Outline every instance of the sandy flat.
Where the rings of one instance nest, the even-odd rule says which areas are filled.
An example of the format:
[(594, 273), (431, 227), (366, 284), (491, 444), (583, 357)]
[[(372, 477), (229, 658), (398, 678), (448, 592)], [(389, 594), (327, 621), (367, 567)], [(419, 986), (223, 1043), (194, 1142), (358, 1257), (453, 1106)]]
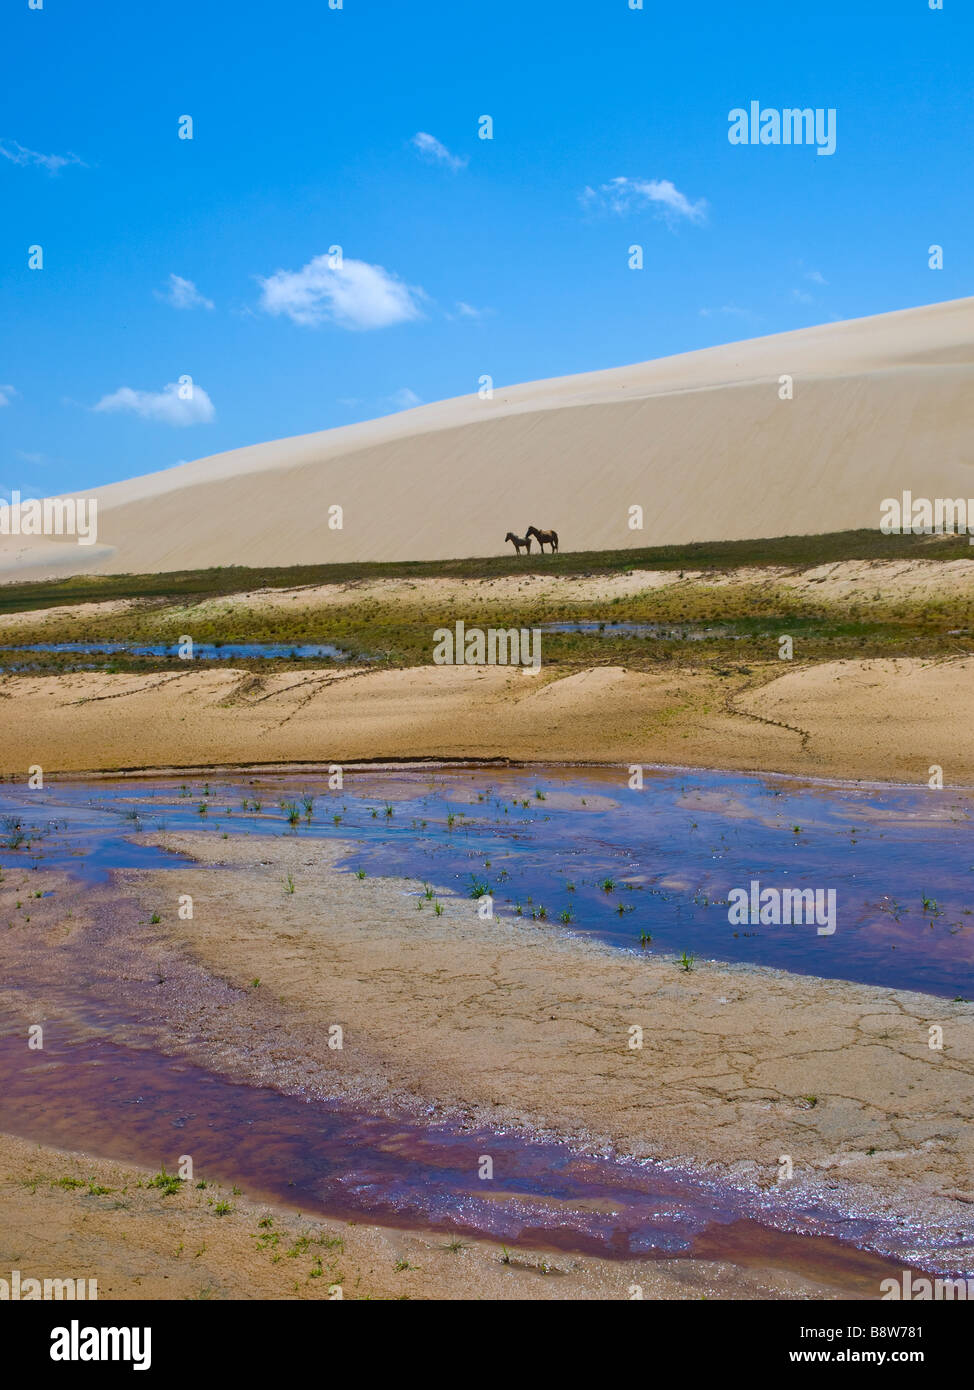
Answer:
[[(429, 559), (504, 553), (506, 531), (522, 534), (530, 524), (559, 532), (562, 550), (610, 549), (708, 540), (823, 533), (879, 525), (881, 499), (908, 489), (919, 497), (967, 497), (970, 490), (969, 440), (974, 426), (974, 299), (963, 299), (722, 346), (610, 370), (514, 386), (498, 383), (491, 400), (473, 394), (347, 427), (254, 445), (87, 492), (99, 501), (97, 546), (16, 536), (0, 539), (0, 567), (24, 578), (86, 571), (112, 573), (203, 568), (223, 564), (276, 565), (338, 561)], [(780, 376), (793, 377), (793, 399), (779, 399)], [(329, 507), (343, 507), (342, 529), (329, 528)], [(632, 506), (643, 507), (643, 529), (629, 529)]]

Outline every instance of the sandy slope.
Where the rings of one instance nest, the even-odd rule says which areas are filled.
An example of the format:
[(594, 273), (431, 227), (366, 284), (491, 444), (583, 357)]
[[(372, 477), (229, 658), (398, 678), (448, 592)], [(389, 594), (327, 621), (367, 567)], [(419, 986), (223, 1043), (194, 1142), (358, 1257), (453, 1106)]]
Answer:
[[(229, 564), (263, 565), (489, 554), (502, 551), (505, 531), (533, 524), (558, 530), (563, 549), (577, 550), (832, 531), (878, 524), (880, 500), (905, 488), (926, 496), (969, 496), (974, 490), (968, 442), (974, 423), (974, 298), (781, 334), (600, 372), (495, 389), (491, 401), (469, 395), (353, 426), (255, 445), (98, 490), (99, 544), (89, 547), (12, 538), (0, 541), (0, 569), (31, 576), (89, 568), (106, 572), (169, 570)], [(645, 529), (628, 530), (628, 508), (645, 507)], [(344, 507), (344, 529), (328, 530), (327, 507)], [(794, 377), (794, 400), (779, 400), (780, 375)]]

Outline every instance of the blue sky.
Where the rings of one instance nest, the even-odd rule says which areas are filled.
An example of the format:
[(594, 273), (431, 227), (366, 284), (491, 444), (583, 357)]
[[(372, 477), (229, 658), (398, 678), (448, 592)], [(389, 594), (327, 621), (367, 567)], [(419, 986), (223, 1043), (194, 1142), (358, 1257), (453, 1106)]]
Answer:
[[(971, 294), (972, 16), (962, 0), (931, 12), (926, 0), (796, 6), (646, 3), (634, 12), (625, 0), (346, 0), (339, 11), (320, 0), (175, 5), (154, 0), (45, 1), (41, 12), (11, 0), (4, 10), (0, 104), (0, 486), (32, 496), (89, 487), (258, 441), (316, 430), (475, 390), (483, 373), (502, 384), (618, 365), (742, 338)], [(728, 112), (756, 100), (766, 107), (835, 108), (837, 145), (830, 157), (809, 146), (734, 146), (728, 142)], [(186, 374), (196, 383), (193, 402), (179, 401), (173, 387)], [(944, 245), (944, 270), (927, 268), (930, 244)], [(43, 246), (44, 269), (28, 270), (28, 246)], [(344, 249), (341, 271), (320, 260), (334, 244)], [(643, 245), (644, 269), (628, 268), (628, 247)], [(193, 140), (178, 139), (179, 117), (193, 116)], [(493, 117), (493, 140), (478, 139), (478, 118)]]

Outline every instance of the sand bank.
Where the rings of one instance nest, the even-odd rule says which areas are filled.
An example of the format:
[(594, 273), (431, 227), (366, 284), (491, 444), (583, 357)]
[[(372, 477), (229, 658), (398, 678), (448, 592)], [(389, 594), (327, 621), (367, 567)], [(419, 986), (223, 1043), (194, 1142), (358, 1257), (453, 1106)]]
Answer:
[(229, 669), (137, 674), (79, 673), (54, 677), (10, 676), (0, 684), (0, 774), (20, 778), (33, 763), (49, 774), (130, 769), (423, 758), (511, 759), (528, 761), (633, 762), (784, 772), (810, 776), (926, 783), (932, 763), (942, 766), (946, 786), (974, 784), (974, 732), (968, 714), (974, 658), (840, 661), (813, 666), (776, 662), (757, 668), (695, 669), (674, 664), (664, 671), (631, 671), (617, 665), (574, 670), (545, 667), (536, 675), (505, 667), (426, 667), (377, 671), (358, 669), (260, 673)]

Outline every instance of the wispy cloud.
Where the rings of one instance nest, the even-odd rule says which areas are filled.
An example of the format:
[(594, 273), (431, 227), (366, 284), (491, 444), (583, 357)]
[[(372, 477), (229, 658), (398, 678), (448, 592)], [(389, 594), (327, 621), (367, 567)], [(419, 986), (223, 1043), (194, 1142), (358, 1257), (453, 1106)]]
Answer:
[(63, 168), (68, 166), (89, 167), (78, 156), (70, 152), (66, 155), (46, 154), (28, 149), (16, 141), (0, 137), (0, 155), (15, 164), (23, 166), (30, 165), (41, 166), (51, 174), (56, 174)]
[(794, 300), (803, 304), (811, 304), (815, 302), (813, 295), (799, 288), (795, 288), (791, 291), (791, 295)]
[(469, 162), (467, 158), (454, 155), (434, 136), (426, 132), (418, 132), (412, 137), (410, 142), (424, 158), (431, 162), (442, 164), (455, 172), (465, 168)]
[(692, 202), (667, 179), (649, 180), (619, 176), (596, 188), (587, 185), (580, 197), (580, 201), (585, 208), (604, 210), (621, 216), (650, 207), (670, 223), (682, 220), (699, 223), (706, 219), (708, 205), (705, 198)]
[(699, 315), (705, 317), (711, 317), (718, 314), (737, 318), (751, 322), (759, 322), (761, 317), (749, 309), (729, 303), (715, 309), (707, 307), (699, 309)]
[(175, 426), (187, 426), (214, 421), (216, 412), (211, 399), (202, 387), (194, 383), (188, 398), (182, 397), (179, 383), (168, 383), (161, 392), (152, 392), (123, 387), (101, 399), (92, 409), (97, 412), (125, 412), (137, 414), (141, 417)]
[(821, 286), (826, 286), (828, 282), (820, 271), (813, 269), (805, 272), (804, 278), (812, 282)]
[(456, 313), (447, 313), (446, 317), (451, 320), (462, 319), (480, 320), (493, 314), (493, 310), (489, 308), (477, 308), (464, 301), (456, 301)]
[(393, 406), (398, 410), (406, 410), (422, 404), (422, 398), (407, 387), (402, 387), (387, 398), (387, 403)]
[(200, 307), (212, 310), (214, 306), (213, 302), (201, 294), (195, 283), (171, 272), (168, 278), (166, 291), (154, 291), (155, 296), (177, 309), (184, 310)]
[(388, 326), (421, 318), (420, 301), (427, 297), (419, 287), (410, 287), (382, 267), (356, 260), (344, 259), (340, 266), (333, 265), (331, 256), (326, 254), (315, 257), (299, 271), (279, 270), (266, 279), (258, 277), (261, 288), (260, 308), (273, 315), (286, 315), (299, 325), (311, 327), (330, 321), (348, 329), (365, 330)]
[(19, 394), (14, 386), (9, 385), (0, 385), (0, 407), (4, 407), (10, 404), (13, 397)]

